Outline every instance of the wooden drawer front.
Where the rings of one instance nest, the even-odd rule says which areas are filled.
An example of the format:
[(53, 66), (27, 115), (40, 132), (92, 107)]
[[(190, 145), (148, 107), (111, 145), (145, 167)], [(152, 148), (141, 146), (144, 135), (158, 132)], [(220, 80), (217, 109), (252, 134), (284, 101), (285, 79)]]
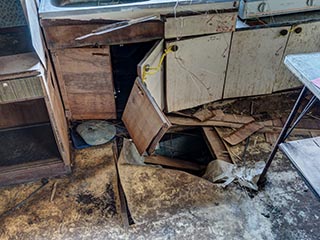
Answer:
[(16, 102), (19, 101), (34, 99), (38, 98), (43, 97), (43, 93), (40, 81), (38, 77), (31, 77), (33, 78), (15, 79), (16, 80), (2, 81), (0, 83), (0, 103)]
[(116, 114), (114, 94), (114, 89), (112, 75), (110, 55), (109, 48), (80, 48), (78, 49), (71, 49), (57, 50), (54, 55), (55, 65), (65, 107), (69, 114), (68, 118), (75, 119), (111, 119), (116, 118)]
[(201, 35), (208, 34), (224, 32), (230, 32), (235, 30), (236, 21), (237, 17), (237, 12), (229, 12), (231, 13), (211, 14), (205, 14), (201, 15), (187, 16), (174, 18), (167, 18), (165, 24), (165, 38), (167, 39), (181, 37)]

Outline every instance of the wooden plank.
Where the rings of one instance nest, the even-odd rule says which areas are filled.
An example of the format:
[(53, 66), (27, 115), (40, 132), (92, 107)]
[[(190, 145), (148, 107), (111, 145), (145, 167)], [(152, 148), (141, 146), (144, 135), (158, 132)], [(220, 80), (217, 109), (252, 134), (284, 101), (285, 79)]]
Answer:
[(86, 48), (72, 49), (58, 50), (53, 54), (56, 71), (66, 111), (70, 112), (69, 119), (116, 119), (116, 111), (114, 94), (114, 90), (109, 47), (105, 48)]
[(214, 128), (207, 127), (203, 127), (202, 130), (203, 130), (206, 141), (213, 156), (215, 156), (217, 159), (226, 161), (227, 162), (233, 163), (228, 151), (225, 146), (223, 142), (220, 138), (218, 134)]
[(22, 164), (9, 167), (0, 167), (0, 187), (5, 186), (27, 182), (35, 181), (44, 178), (55, 177), (65, 175), (71, 173), (70, 167), (65, 165), (61, 160), (57, 159), (53, 159), (51, 160), (35, 162), (28, 164)]
[(35, 100), (14, 103), (6, 104), (0, 104), (0, 129), (6, 128), (10, 128), (20, 126), (34, 124), (38, 123), (49, 122), (49, 118), (44, 99), (39, 99)]
[[(149, 21), (142, 23), (136, 24), (122, 29), (101, 35), (92, 37), (77, 41), (75, 39), (79, 37), (89, 33), (98, 28), (107, 25), (104, 23), (91, 23), (89, 22), (85, 23), (79, 22), (78, 24), (74, 23), (73, 24), (63, 23), (59, 26), (48, 26), (48, 24), (44, 23), (44, 31), (48, 48), (52, 50), (55, 49), (68, 48), (89, 46), (102, 45), (106, 45), (125, 44), (143, 42), (159, 39), (163, 39), (164, 31), (163, 22), (159, 21)], [(42, 23), (46, 20), (41, 20)]]
[(222, 121), (206, 120), (208, 121), (201, 122), (195, 119), (183, 117), (173, 116), (169, 115), (168, 118), (171, 123), (175, 125), (188, 126), (211, 126), (222, 127), (239, 128), (243, 126), (243, 124), (226, 122)]
[(51, 61), (49, 59), (48, 64), (48, 71), (42, 73), (42, 81), (41, 81), (44, 91), (45, 95), (45, 99), (50, 119), (58, 148), (65, 165), (67, 166), (71, 166), (71, 154), (69, 140), (69, 135), (68, 126), (58, 86), (57, 81), (53, 72), (52, 65)]
[(212, 111), (206, 108), (202, 109), (201, 109), (194, 113), (192, 116), (193, 117), (197, 119), (202, 122), (210, 119), (214, 117), (215, 115)]
[(148, 148), (155, 138), (160, 139), (165, 132), (171, 125), (171, 124), (167, 118), (162, 112), (142, 82), (138, 77), (135, 82), (128, 100), (123, 114), (122, 119), (128, 131), (140, 154), (141, 154), (147, 150), (151, 152), (155, 149)]
[(255, 121), (255, 119), (251, 116), (242, 115), (234, 114), (226, 114), (221, 110), (213, 110), (214, 117), (211, 118), (211, 120), (217, 121), (221, 121), (235, 123), (239, 123), (246, 124)]
[(189, 36), (203, 35), (208, 34), (226, 32), (230, 32), (235, 30), (237, 16), (237, 12), (230, 12), (226, 13), (222, 13), (206, 14), (187, 16), (176, 17), (166, 18), (165, 24), (164, 29), (165, 27), (165, 39), (174, 38), (179, 38)]
[(175, 159), (163, 156), (157, 155), (152, 155), (154, 156), (149, 156), (145, 157), (144, 161), (145, 163), (159, 165), (173, 168), (178, 169), (184, 170), (199, 171), (205, 169), (205, 166), (200, 165), (194, 162), (182, 160), (180, 159)]
[[(318, 39), (320, 39), (320, 21), (302, 24), (293, 27), (292, 31), (289, 38), (283, 58), (289, 54), (302, 53), (307, 53), (318, 52), (320, 49), (320, 47)], [(301, 86), (301, 84), (297, 78), (287, 69), (282, 60), (280, 65), (277, 71), (275, 82), (273, 88), (273, 92), (279, 91), (287, 89), (294, 88)], [(301, 33), (293, 31), (295, 30), (299, 30), (301, 27)]]
[(263, 128), (263, 125), (254, 122), (245, 125), (239, 129), (235, 131), (229, 135), (225, 137), (223, 139), (231, 145), (236, 145), (240, 143), (253, 134), (262, 128)]
[(222, 97), (224, 83), (231, 38), (231, 33), (222, 33), (219, 34), (195, 38), (167, 43), (167, 47), (173, 45), (178, 47), (177, 51), (167, 55), (166, 68), (166, 82), (167, 108), (168, 112), (177, 111), (190, 108), (221, 99)]
[(285, 30), (289, 31), (290, 27), (282, 27), (278, 28), (253, 29), (242, 31), (234, 32), (231, 47), (227, 74), (223, 98), (229, 98), (240, 97), (264, 94), (268, 94), (272, 92), (275, 79), (275, 75), (279, 65), (280, 65), (285, 48), (288, 36), (282, 36), (280, 33), (281, 30)]
[(39, 78), (40, 77), (30, 77), (28, 78), (17, 79), (6, 81), (1, 81), (0, 86), (0, 103), (8, 103), (12, 102), (23, 101), (31, 99), (42, 98), (43, 96), (43, 92)]
[(47, 64), (45, 50), (45, 46), (42, 33), (40, 26), (37, 6), (35, 0), (30, 0), (28, 1), (24, 1), (27, 13), (27, 19), (30, 30), (31, 37), (32, 41), (32, 44), (41, 62), (46, 69)]
[(144, 77), (144, 70), (146, 67), (157, 68), (163, 53), (163, 47), (164, 41), (162, 40), (163, 41), (158, 41), (154, 46), (146, 55), (142, 61), (138, 64), (138, 75), (144, 82), (152, 97), (153, 97), (160, 108), (162, 111), (164, 108), (165, 103), (164, 94), (164, 73), (163, 64), (161, 67), (159, 71), (157, 73), (154, 69), (149, 71), (151, 72), (156, 72), (155, 73), (151, 75), (146, 74)]
[(0, 57), (0, 81), (13, 79), (25, 77), (35, 76), (39, 74), (38, 67), (39, 61), (37, 55), (34, 53), (22, 53), (24, 54), (19, 54), (7, 56), (4, 56)]
[(296, 168), (298, 172), (302, 175), (304, 179), (308, 184), (314, 192), (316, 196), (320, 198), (320, 183), (319, 185), (320, 179), (320, 137), (316, 137), (318, 138), (313, 138), (301, 140), (294, 141), (280, 144), (280, 148), (287, 156)]

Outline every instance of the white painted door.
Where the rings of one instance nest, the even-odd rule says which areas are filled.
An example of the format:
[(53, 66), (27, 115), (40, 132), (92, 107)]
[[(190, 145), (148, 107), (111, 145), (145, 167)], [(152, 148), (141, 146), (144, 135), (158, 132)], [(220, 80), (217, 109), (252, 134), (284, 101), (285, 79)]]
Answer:
[(282, 27), (278, 28), (267, 28), (253, 29), (235, 32), (233, 36), (225, 85), (224, 94), (224, 98), (229, 98), (249, 96), (265, 94), (271, 93), (272, 91), (275, 80), (276, 72), (281, 62), (287, 41), (290, 27)]
[[(292, 27), (292, 32), (291, 30), (288, 42), (283, 58), (289, 54), (305, 53), (318, 52), (320, 51), (320, 22), (315, 22), (311, 23), (307, 23)], [(297, 87), (301, 85), (294, 75), (286, 68), (282, 60), (276, 75), (276, 79), (273, 88), (273, 92), (289, 89)]]
[(229, 32), (178, 41), (168, 42), (166, 44), (167, 48), (171, 46), (175, 46), (176, 51), (167, 55), (166, 68), (166, 90), (167, 110), (168, 112), (177, 111), (190, 108), (217, 100), (222, 98), (223, 89), (231, 39), (231, 33)]

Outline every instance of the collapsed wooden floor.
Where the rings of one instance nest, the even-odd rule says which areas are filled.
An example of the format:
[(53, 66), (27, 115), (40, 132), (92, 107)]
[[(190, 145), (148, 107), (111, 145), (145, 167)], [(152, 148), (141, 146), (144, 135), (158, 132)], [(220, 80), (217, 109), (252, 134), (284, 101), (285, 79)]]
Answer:
[[(121, 216), (120, 203), (117, 182), (117, 173), (113, 158), (112, 144), (76, 151), (73, 175), (64, 178), (52, 179), (24, 205), (0, 218), (0, 239), (192, 239), (196, 238), (205, 239), (320, 239), (320, 234), (318, 230), (320, 213), (320, 204), (308, 189), (289, 162), (279, 152), (268, 174), (268, 181), (262, 190), (258, 192), (250, 191), (234, 183), (224, 189), (201, 178), (181, 171), (151, 166), (141, 166), (123, 165), (121, 181), (127, 195), (128, 205), (135, 223), (127, 229), (123, 227)], [(265, 132), (251, 135), (244, 162), (237, 158), (242, 156), (246, 145), (245, 142), (229, 148), (238, 165), (252, 166), (257, 161), (265, 160), (272, 147), (266, 140)], [(0, 214), (6, 211), (25, 198), (42, 183), (29, 183), (0, 189)], [(279, 112), (289, 110), (292, 97), (290, 95), (281, 105), (275, 98), (272, 103), (262, 99), (255, 109), (277, 108)], [(249, 101), (233, 102), (232, 110), (250, 111)], [(302, 131), (295, 134), (294, 139), (311, 132)]]

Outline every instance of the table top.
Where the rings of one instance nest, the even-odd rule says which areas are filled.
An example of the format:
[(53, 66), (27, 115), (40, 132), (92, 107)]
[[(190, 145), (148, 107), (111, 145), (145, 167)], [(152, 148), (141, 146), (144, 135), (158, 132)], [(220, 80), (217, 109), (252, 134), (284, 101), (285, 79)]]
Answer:
[(286, 56), (284, 62), (287, 67), (298, 79), (300, 81), (319, 99), (320, 99), (320, 89), (311, 82), (313, 80), (320, 78), (320, 52), (316, 53), (302, 54), (294, 54)]

